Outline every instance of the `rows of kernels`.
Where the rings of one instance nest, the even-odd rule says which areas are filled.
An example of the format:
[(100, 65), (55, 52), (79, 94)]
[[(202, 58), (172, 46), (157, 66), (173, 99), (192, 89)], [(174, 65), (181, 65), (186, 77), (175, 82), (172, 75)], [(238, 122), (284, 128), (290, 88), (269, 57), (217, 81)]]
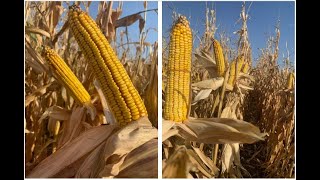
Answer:
[(222, 48), (219, 42), (215, 39), (213, 41), (213, 47), (214, 55), (216, 63), (217, 70), (217, 74), (219, 77), (224, 76), (225, 68), (225, 62)]
[(94, 69), (95, 75), (100, 83), (109, 105), (118, 122), (123, 126), (132, 120), (136, 120), (147, 114), (146, 110), (141, 98), (131, 82), (122, 65), (117, 58), (111, 47), (97, 26), (89, 16), (84, 13), (70, 10), (69, 17), (72, 30), (80, 47), (85, 53), (86, 57)]
[(84, 104), (90, 102), (90, 96), (89, 94), (75, 75), (72, 71), (64, 61), (54, 50), (50, 49), (46, 46), (44, 49), (44, 54), (46, 59), (53, 68), (54, 72), (58, 75), (57, 76), (61, 81), (68, 91), (76, 101), (82, 104)]
[(186, 120), (187, 116), (188, 107), (189, 101), (189, 95), (191, 62), (192, 40), (192, 36), (190, 27), (188, 22), (185, 17), (181, 16), (180, 17), (172, 29), (169, 50), (169, 59), (167, 73), (168, 76), (166, 90), (166, 98), (165, 102), (164, 113), (165, 119), (167, 119), (179, 122)]

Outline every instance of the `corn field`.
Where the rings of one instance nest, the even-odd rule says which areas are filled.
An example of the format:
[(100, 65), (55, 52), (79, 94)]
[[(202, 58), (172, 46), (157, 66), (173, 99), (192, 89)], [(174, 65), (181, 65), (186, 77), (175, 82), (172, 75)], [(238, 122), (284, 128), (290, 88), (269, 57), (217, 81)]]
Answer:
[[(204, 29), (204, 33), (200, 35), (198, 29), (191, 29), (186, 15), (180, 14), (171, 7), (173, 14), (173, 22), (167, 39), (163, 37), (162, 58), (163, 65), (162, 74), (163, 115), (162, 158), (162, 174), (164, 178), (286, 178), (295, 178), (295, 141), (294, 137), (295, 121), (295, 96), (294, 87), (295, 77), (294, 66), (288, 56), (280, 60), (279, 53), (280, 27), (277, 21), (275, 28), (275, 33), (268, 38), (265, 49), (264, 47), (254, 67), (252, 57), (252, 49), (248, 34), (250, 30), (247, 25), (249, 15), (245, 1), (239, 14), (241, 27), (236, 32), (237, 38), (233, 39), (225, 32), (217, 34), (217, 19), (215, 10), (208, 8), (200, 12), (205, 14), (205, 23), (199, 27)], [(181, 28), (181, 18), (185, 22), (187, 30)], [(192, 43), (197, 39), (201, 42), (195, 47), (195, 43), (188, 44), (190, 38)], [(284, 66), (278, 65), (280, 61), (284, 61)], [(163, 21), (170, 21), (164, 17)], [(192, 35), (187, 34), (190, 30)], [(232, 46), (233, 42), (237, 46)]]
[[(223, 16), (217, 16), (216, 8), (207, 6), (199, 11), (204, 17), (204, 22), (194, 26), (191, 14), (184, 14), (178, 9), (165, 6), (173, 2), (143, 1), (25, 1), (25, 117), (24, 121), (25, 133), (25, 178), (159, 178), (159, 174), (163, 178), (295, 178), (295, 68), (291, 50), (280, 48), (281, 30), (280, 21), (273, 22), (272, 31), (265, 40), (265, 47), (259, 47), (259, 54), (254, 58), (253, 40), (248, 37), (251, 31), (248, 25), (254, 15), (250, 14), (248, 2), (242, 2), (238, 20), (239, 28), (232, 35), (225, 31), (217, 21), (224, 23)], [(158, 3), (171, 10), (173, 19), (163, 18), (161, 24), (172, 22), (167, 30), (169, 35), (158, 34), (158, 18), (164, 11), (158, 16)], [(158, 82), (158, 54), (162, 54), (160, 74), (163, 82)], [(158, 36), (163, 39), (158, 52)], [(162, 137), (162, 142), (158, 142), (158, 136)], [(158, 91), (162, 93), (162, 97), (158, 97)], [(287, 54), (281, 56), (284, 50)]]
[[(25, 105), (25, 171), (26, 177), (35, 178), (50, 178), (54, 177), (71, 178), (89, 178), (106, 177), (110, 178), (133, 177), (157, 177), (157, 159), (158, 154), (157, 141), (158, 132), (157, 127), (157, 64), (158, 42), (147, 42), (148, 35), (157, 36), (157, 27), (150, 27), (147, 18), (151, 13), (157, 14), (157, 9), (150, 9), (147, 1), (134, 4), (143, 10), (123, 17), (122, 13), (129, 11), (130, 2), (63, 2), (39, 1), (35, 2), (27, 1), (25, 5)], [(129, 27), (136, 23), (140, 27), (134, 31), (139, 33), (137, 37), (132, 38), (133, 30)], [(89, 16), (91, 11), (97, 13), (96, 17)]]

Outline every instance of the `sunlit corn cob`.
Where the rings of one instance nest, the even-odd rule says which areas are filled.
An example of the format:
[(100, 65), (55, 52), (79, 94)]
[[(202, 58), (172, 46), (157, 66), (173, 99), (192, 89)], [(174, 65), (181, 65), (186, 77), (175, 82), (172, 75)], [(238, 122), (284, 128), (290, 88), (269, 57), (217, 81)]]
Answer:
[(228, 80), (228, 84), (232, 86), (234, 85), (240, 73), (240, 71), (244, 62), (244, 56), (241, 56), (239, 57), (231, 63), (229, 79)]
[(45, 58), (50, 65), (53, 71), (56, 76), (71, 95), (76, 101), (76, 102), (80, 103), (84, 105), (90, 103), (90, 99), (91, 99), (89, 94), (83, 86), (76, 76), (61, 57), (52, 49), (48, 47), (44, 47), (43, 50), (43, 54)]
[(250, 63), (246, 62), (243, 67), (242, 70), (243, 73), (247, 74), (250, 68), (249, 64)]
[(215, 60), (216, 61), (217, 73), (218, 77), (224, 76), (225, 68), (225, 62), (222, 48), (219, 42), (215, 39), (213, 41), (213, 48)]
[(287, 79), (287, 89), (292, 89), (293, 87), (294, 77), (294, 73), (292, 72), (290, 72)]
[(141, 117), (148, 115), (144, 104), (138, 92), (131, 81), (124, 67), (123, 67), (109, 43), (93, 19), (86, 13), (82, 11), (76, 6), (71, 6), (68, 15), (70, 28), (75, 38), (94, 72), (94, 74), (100, 84), (109, 106), (118, 123), (123, 126), (133, 120), (137, 120)]
[(167, 83), (165, 91), (164, 119), (171, 120), (178, 122), (186, 120), (188, 111), (189, 104), (190, 86), (190, 82), (192, 47), (192, 33), (190, 28), (189, 23), (185, 16), (180, 16), (175, 22), (172, 28), (170, 39), (169, 54), (169, 58), (167, 70)]

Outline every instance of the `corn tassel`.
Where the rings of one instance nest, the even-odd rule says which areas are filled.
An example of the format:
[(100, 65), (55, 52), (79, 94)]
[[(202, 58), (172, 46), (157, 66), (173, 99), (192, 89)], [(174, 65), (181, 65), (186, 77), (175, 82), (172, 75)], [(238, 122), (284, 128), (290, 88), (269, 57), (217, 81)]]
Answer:
[(235, 83), (238, 77), (239, 77), (240, 71), (243, 65), (244, 61), (244, 56), (241, 56), (236, 59), (237, 60), (232, 61), (231, 65), (229, 78), (228, 80), (228, 84), (232, 86), (234, 86)]
[(225, 70), (225, 62), (222, 48), (219, 42), (215, 39), (213, 39), (213, 45), (214, 55), (216, 63), (217, 71), (217, 76), (219, 77), (224, 76)]
[(100, 84), (112, 113), (120, 125), (123, 126), (133, 120), (137, 120), (141, 117), (146, 116), (147, 112), (144, 104), (138, 92), (131, 81), (124, 67), (123, 67), (109, 43), (93, 19), (76, 6), (71, 6), (68, 15), (71, 30), (75, 38), (94, 72), (94, 74)]
[(50, 47), (44, 47), (43, 50), (43, 54), (45, 58), (50, 65), (54, 73), (58, 79), (72, 96), (76, 101), (77, 102), (84, 105), (87, 105), (91, 103), (90, 101), (91, 99), (89, 94), (83, 86), (76, 76), (64, 61), (54, 50), (49, 48)]
[(167, 83), (165, 93), (164, 118), (170, 120), (174, 121), (179, 122), (183, 121), (187, 119), (189, 103), (190, 89), (191, 58), (192, 54), (192, 33), (187, 20), (185, 16), (180, 16), (174, 24), (172, 28), (170, 40), (169, 55), (168, 67), (167, 72)]

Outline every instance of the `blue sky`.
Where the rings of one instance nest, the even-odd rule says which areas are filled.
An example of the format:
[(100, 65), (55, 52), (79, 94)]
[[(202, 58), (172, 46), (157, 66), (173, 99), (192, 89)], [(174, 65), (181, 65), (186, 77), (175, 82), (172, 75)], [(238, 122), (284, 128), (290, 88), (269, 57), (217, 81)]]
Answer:
[[(144, 11), (143, 1), (124, 1), (123, 4), (123, 11), (120, 17), (120, 18), (136, 13), (140, 11)], [(147, 18), (145, 26), (145, 30), (152, 28), (158, 29), (158, 14), (154, 11), (150, 11), (148, 12), (147, 13)], [(128, 27), (129, 35), (129, 40), (132, 42), (139, 41), (139, 21), (136, 21), (135, 23)], [(89, 12), (91, 16), (95, 19), (97, 15), (98, 6), (100, 2), (93, 1), (91, 5), (90, 6)], [(146, 41), (152, 43), (159, 40), (158, 39), (158, 32), (154, 31), (155, 30), (150, 30), (147, 37)], [(147, 5), (148, 10), (149, 9), (154, 9), (158, 8), (158, 2), (150, 1), (149, 1)], [(118, 6), (118, 1), (113, 2), (113, 9), (116, 9)], [(123, 27), (119, 27), (117, 31), (120, 32), (122, 29), (124, 32), (125, 28)], [(144, 17), (144, 13), (139, 14), (143, 17)]]
[[(261, 51), (257, 48), (262, 48), (266, 47), (266, 41), (269, 35), (275, 35), (275, 28), (278, 18), (280, 19), (280, 27), (281, 33), (279, 47), (280, 51), (279, 60), (282, 60), (282, 54), (285, 53), (285, 57), (287, 55), (286, 50), (286, 41), (290, 52), (290, 60), (293, 61), (295, 57), (294, 54), (294, 37), (295, 23), (294, 2), (253, 2), (249, 10), (249, 19), (247, 23), (249, 34), (249, 40), (251, 44), (253, 52), (253, 59), (257, 59)], [(179, 13), (189, 17), (191, 28), (198, 31), (201, 36), (204, 30), (206, 2), (163, 2), (162, 6), (163, 10), (162, 16), (163, 22), (163, 29), (164, 37), (169, 37), (169, 30), (172, 23), (172, 9)], [(216, 12), (216, 16), (218, 28), (216, 34), (222, 31), (226, 31), (229, 36), (233, 39), (238, 38), (237, 34), (232, 34), (241, 27), (241, 23), (236, 23), (240, 17), (241, 7), (243, 2), (239, 1), (240, 2), (207, 2), (207, 6), (214, 9)], [(246, 2), (247, 11), (251, 2)], [(195, 46), (199, 43), (196, 39)]]

